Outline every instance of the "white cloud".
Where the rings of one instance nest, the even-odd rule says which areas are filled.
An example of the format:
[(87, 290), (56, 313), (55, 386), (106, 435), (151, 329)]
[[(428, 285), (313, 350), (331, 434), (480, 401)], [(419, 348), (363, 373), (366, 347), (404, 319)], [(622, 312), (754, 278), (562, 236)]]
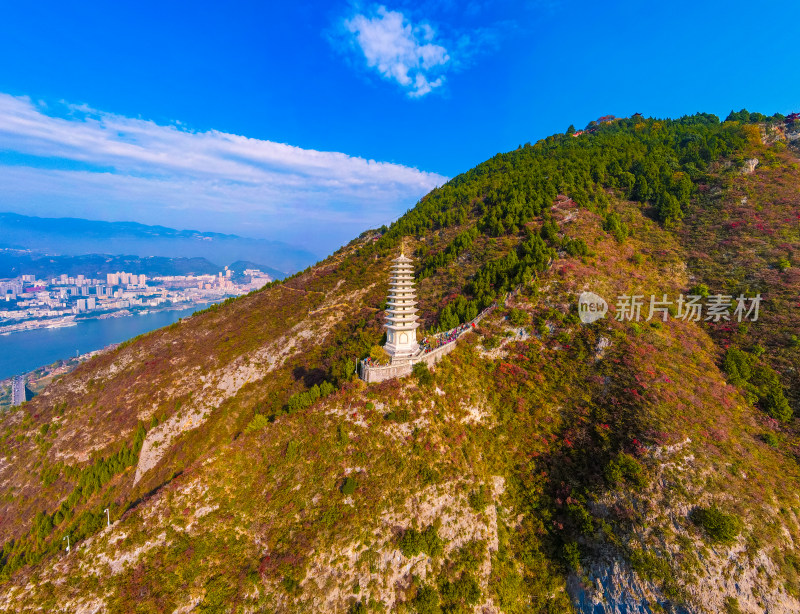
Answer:
[(447, 181), (445, 177), (404, 166), (349, 156), (343, 153), (318, 151), (216, 131), (192, 132), (175, 125), (160, 125), (150, 121), (105, 113), (84, 106), (64, 105), (60, 117), (42, 103), (36, 104), (26, 98), (0, 94), (0, 153), (25, 154), (12, 164), (0, 164), (0, 208), (29, 213), (70, 215), (79, 210), (83, 216), (177, 225), (183, 216), (185, 227), (243, 233), (248, 228), (262, 236), (298, 242), (321, 253), (342, 243), (365, 228), (382, 224), (396, 217), (430, 189)]
[(360, 13), (344, 21), (344, 27), (351, 37), (354, 45), (361, 50), (369, 67), (376, 69), (383, 77), (395, 81), (404, 88), (410, 97), (421, 97), (444, 83), (444, 78), (441, 74), (451, 60), (447, 50), (444, 46), (433, 42), (437, 35), (430, 25), (424, 23), (414, 26), (401, 12), (387, 10), (385, 6), (379, 6), (368, 14)]

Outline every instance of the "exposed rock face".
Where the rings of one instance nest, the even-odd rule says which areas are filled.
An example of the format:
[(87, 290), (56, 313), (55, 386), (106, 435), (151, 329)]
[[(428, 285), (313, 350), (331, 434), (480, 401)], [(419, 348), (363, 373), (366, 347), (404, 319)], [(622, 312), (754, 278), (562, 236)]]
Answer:
[(184, 432), (201, 426), (215, 408), (219, 407), (223, 401), (234, 396), (246, 384), (264, 377), (296, 350), (297, 341), (308, 339), (312, 334), (306, 329), (298, 326), (293, 329), (296, 334), (289, 339), (282, 339), (246, 357), (241, 358), (208, 375), (198, 375), (194, 381), (187, 377), (188, 383), (202, 382), (203, 386), (193, 403), (148, 432), (142, 447), (134, 481), (135, 485), (146, 472), (155, 467), (166, 453), (174, 439)]
[(620, 560), (594, 564), (586, 570), (583, 578), (572, 572), (567, 581), (567, 589), (575, 607), (580, 614), (626, 614), (635, 613), (648, 614), (665, 611), (674, 614), (694, 614), (691, 610), (674, 605), (650, 582), (644, 581), (625, 563)]
[(572, 572), (567, 581), (567, 590), (577, 611), (582, 614), (622, 614), (637, 613), (646, 614), (666, 611), (672, 614), (707, 614), (726, 611), (726, 599), (731, 600), (743, 612), (765, 612), (787, 614), (799, 611), (800, 603), (779, 586), (767, 586), (763, 577), (774, 577), (777, 572), (773, 563), (764, 553), (759, 553), (750, 568), (740, 567), (741, 575), (735, 578), (726, 573), (727, 556), (715, 556), (705, 561), (703, 573), (696, 586), (685, 586), (691, 606), (674, 605), (653, 582), (643, 579), (622, 558), (592, 563), (583, 572), (582, 576)]
[[(310, 597), (306, 605), (309, 612), (340, 612), (352, 594), (365, 599), (369, 591), (360, 596), (361, 587), (373, 587), (373, 592), (392, 612), (402, 601), (401, 595), (414, 577), (433, 582), (440, 563), (423, 552), (408, 558), (396, 547), (396, 534), (409, 528), (412, 518), (422, 527), (440, 521), (439, 536), (444, 540), (444, 551), (447, 556), (474, 539), (485, 544), (486, 549), (476, 575), (483, 594), (487, 595), (492, 569), (492, 556), (499, 549), (497, 508), (495, 504), (505, 491), (505, 478), (493, 475), (489, 487), (493, 501), (482, 512), (471, 509), (457, 482), (430, 487), (410, 497), (402, 507), (384, 513), (371, 533), (372, 543), (369, 548), (358, 539), (337, 549), (315, 553), (304, 585), (310, 588), (308, 595), (315, 595), (312, 584), (317, 586), (316, 596)], [(501, 612), (488, 595), (473, 611), (483, 614), (497, 614)], [(360, 588), (357, 592), (352, 589), (355, 584)]]
[(759, 160), (755, 158), (745, 160), (744, 164), (741, 170), (742, 174), (749, 174), (753, 173), (755, 169), (759, 162)]
[(612, 344), (609, 338), (605, 337), (601, 337), (598, 341), (595, 348), (595, 353), (594, 357), (596, 361), (602, 359), (606, 351)]

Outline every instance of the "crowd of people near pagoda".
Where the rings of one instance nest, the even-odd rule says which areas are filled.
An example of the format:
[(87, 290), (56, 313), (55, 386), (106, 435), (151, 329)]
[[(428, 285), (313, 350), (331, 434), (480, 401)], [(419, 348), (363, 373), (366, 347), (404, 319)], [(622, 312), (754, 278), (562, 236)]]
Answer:
[(446, 332), (426, 337), (419, 343), (422, 353), (428, 353), (443, 346), (453, 342), (464, 332), (469, 329), (475, 327), (475, 322), (463, 324)]

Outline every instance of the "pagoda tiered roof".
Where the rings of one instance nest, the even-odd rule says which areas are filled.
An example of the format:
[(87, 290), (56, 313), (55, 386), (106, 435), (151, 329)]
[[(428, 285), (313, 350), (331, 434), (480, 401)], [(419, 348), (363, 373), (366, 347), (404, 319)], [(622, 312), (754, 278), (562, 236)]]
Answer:
[(411, 331), (419, 327), (416, 305), (417, 305), (416, 295), (414, 287), (413, 269), (412, 260), (402, 253), (398, 258), (394, 259), (390, 274), (390, 286), (385, 314), (386, 322), (386, 327), (394, 331)]

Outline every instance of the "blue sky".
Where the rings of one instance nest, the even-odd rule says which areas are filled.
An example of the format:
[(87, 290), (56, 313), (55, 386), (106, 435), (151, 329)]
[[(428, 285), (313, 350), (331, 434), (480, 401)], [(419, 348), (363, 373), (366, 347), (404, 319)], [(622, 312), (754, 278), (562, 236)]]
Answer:
[(610, 113), (622, 117), (636, 112), (661, 117), (704, 111), (723, 115), (742, 107), (767, 113), (800, 110), (799, 51), (792, 35), (800, 22), (800, 3), (703, 2), (641, 3), (461, 1), (362, 3), (162, 2), (4, 2), (0, 11), (0, 210), (165, 224), (291, 241), (324, 255), (367, 227), (392, 221), (432, 187), (497, 153)]

